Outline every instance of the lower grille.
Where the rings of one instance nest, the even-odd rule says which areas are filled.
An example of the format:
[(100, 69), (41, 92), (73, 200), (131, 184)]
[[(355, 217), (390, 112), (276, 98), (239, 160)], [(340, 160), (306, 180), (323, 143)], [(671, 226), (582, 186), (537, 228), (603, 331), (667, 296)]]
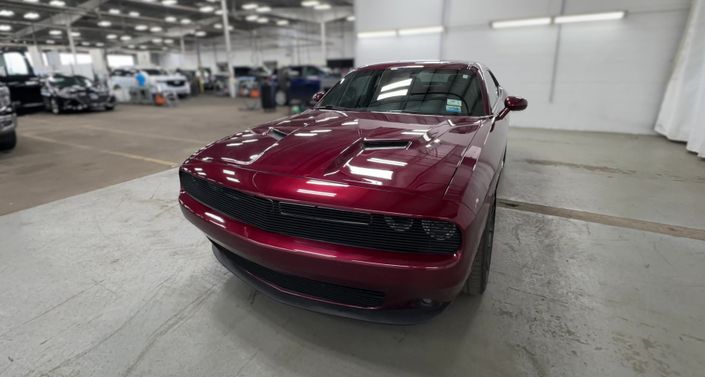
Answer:
[(322, 282), (286, 274), (272, 270), (241, 257), (224, 249), (216, 244), (226, 257), (236, 265), (257, 278), (272, 284), (280, 288), (290, 291), (336, 303), (367, 308), (372, 308), (381, 306), (384, 302), (384, 293), (376, 291), (355, 288), (329, 283)]
[(183, 86), (185, 82), (181, 80), (168, 80), (166, 82), (168, 86)]
[(452, 253), (458, 250), (461, 242), (459, 229), (451, 224), (447, 233), (438, 239), (431, 238), (426, 232), (434, 227), (427, 221), (421, 221), (407, 217), (397, 217), (334, 209), (276, 201), (243, 193), (194, 176), (181, 170), (180, 175), (182, 189), (192, 197), (207, 206), (236, 220), (270, 232), (301, 238), (369, 249), (403, 252), (438, 253)]

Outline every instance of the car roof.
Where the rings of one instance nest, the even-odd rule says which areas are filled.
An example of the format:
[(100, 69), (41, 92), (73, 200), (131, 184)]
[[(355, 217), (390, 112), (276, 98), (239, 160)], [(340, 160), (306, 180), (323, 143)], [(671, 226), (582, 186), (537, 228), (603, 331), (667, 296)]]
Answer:
[(411, 60), (409, 61), (400, 61), (376, 63), (360, 67), (359, 70), (381, 70), (399, 67), (408, 67), (412, 66), (441, 68), (442, 69), (463, 69), (473, 67), (481, 68), (479, 63), (464, 61), (452, 61), (430, 60), (417, 61)]

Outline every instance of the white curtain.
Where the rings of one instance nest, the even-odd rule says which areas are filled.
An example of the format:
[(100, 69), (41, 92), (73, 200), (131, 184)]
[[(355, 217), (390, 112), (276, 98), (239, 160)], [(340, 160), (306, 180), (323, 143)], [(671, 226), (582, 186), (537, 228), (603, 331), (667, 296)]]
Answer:
[(687, 150), (697, 153), (699, 157), (705, 158), (705, 0), (693, 0), (688, 23), (676, 59), (673, 73), (668, 84), (655, 127), (656, 131), (671, 140), (686, 142)]

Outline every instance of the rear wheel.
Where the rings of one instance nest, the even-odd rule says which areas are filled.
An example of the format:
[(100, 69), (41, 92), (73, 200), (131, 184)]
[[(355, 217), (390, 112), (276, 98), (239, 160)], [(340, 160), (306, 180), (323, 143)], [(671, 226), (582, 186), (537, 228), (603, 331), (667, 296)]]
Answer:
[(56, 98), (52, 98), (50, 101), (50, 108), (52, 113), (56, 115), (60, 114), (61, 113), (61, 109), (58, 102)]
[(17, 132), (13, 131), (9, 133), (4, 135), (0, 135), (0, 150), (7, 150), (12, 149), (16, 146), (17, 136), (16, 138), (16, 133)]
[(493, 245), (493, 239), (495, 222), (496, 206), (496, 197), (492, 204), (483, 235), (476, 255), (471, 268), (471, 272), (463, 288), (463, 293), (471, 295), (479, 295), (485, 292), (488, 281)]

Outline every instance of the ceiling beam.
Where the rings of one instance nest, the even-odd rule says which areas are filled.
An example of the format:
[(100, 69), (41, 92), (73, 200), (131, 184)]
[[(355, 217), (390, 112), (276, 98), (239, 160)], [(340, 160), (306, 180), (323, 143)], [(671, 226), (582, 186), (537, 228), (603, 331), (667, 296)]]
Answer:
[(89, 0), (73, 8), (79, 11), (75, 12), (60, 12), (41, 21), (34, 23), (33, 27), (28, 27), (21, 29), (13, 34), (18, 38), (20, 38), (45, 29), (58, 26), (56, 25), (64, 26), (75, 22), (109, 0)]

